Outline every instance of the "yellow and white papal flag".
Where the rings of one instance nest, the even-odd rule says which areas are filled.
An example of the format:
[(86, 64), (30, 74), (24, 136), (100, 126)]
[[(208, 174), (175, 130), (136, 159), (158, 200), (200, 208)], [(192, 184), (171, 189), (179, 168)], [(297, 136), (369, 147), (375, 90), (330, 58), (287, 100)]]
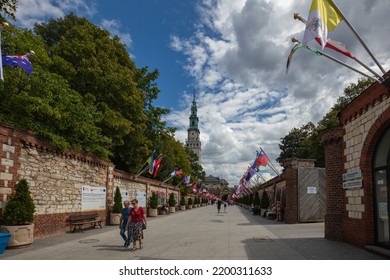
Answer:
[(328, 41), (329, 34), (334, 31), (338, 24), (344, 19), (343, 17), (335, 6), (332, 0), (313, 0), (310, 8), (303, 40), (301, 45), (306, 46), (308, 42), (319, 36), (321, 43), (323, 49)]

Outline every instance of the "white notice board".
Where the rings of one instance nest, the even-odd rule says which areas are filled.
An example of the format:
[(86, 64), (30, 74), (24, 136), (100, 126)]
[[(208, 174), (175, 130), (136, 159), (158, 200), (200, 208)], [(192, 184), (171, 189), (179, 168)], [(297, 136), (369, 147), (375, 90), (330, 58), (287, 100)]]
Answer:
[(106, 208), (106, 188), (104, 187), (94, 187), (86, 185), (84, 185), (80, 188), (82, 188), (82, 194), (81, 209), (82, 211), (91, 210), (105, 210)]

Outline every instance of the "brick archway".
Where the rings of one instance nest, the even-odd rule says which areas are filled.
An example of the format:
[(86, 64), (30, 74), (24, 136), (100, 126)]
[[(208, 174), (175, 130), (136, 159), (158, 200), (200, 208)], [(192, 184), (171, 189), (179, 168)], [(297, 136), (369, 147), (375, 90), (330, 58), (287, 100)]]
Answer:
[(363, 180), (364, 192), (363, 203), (365, 206), (365, 210), (363, 218), (365, 222), (365, 234), (366, 244), (375, 244), (375, 234), (374, 227), (375, 229), (374, 203), (373, 182), (372, 169), (375, 149), (378, 142), (383, 134), (390, 126), (390, 107), (382, 113), (374, 123), (371, 127), (366, 137), (361, 150), (360, 166), (364, 176)]

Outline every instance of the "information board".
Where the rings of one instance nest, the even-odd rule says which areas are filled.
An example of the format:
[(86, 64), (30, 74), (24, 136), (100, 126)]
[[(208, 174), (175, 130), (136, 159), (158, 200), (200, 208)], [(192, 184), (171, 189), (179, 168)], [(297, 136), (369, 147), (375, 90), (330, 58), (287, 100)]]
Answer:
[(82, 194), (81, 209), (82, 211), (91, 210), (105, 210), (106, 208), (106, 188), (104, 187), (96, 187), (85, 185), (84, 185), (80, 188), (82, 188)]

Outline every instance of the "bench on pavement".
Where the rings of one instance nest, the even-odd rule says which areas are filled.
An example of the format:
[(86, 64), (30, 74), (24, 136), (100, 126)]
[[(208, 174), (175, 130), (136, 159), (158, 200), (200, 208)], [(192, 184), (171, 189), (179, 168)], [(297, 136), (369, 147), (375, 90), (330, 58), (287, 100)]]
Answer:
[(97, 213), (90, 213), (86, 214), (82, 213), (80, 214), (76, 214), (69, 216), (69, 221), (71, 225), (71, 228), (73, 225), (73, 228), (72, 232), (75, 232), (76, 229), (81, 229), (79, 230), (83, 231), (83, 227), (84, 225), (88, 225), (93, 228), (97, 227), (95, 226), (100, 226), (100, 228), (103, 228), (101, 224), (103, 220), (99, 217)]

